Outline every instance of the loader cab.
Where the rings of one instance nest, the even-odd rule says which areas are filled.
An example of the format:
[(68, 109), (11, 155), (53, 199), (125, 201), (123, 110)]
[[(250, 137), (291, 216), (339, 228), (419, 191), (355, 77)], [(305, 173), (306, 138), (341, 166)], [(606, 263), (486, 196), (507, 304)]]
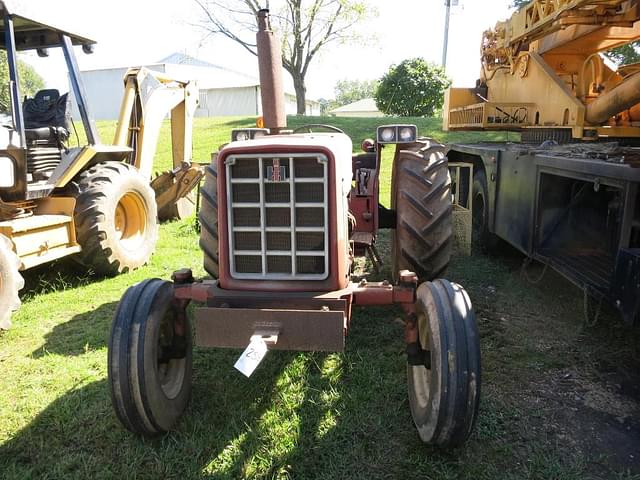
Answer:
[(0, 87), (8, 92), (8, 105), (0, 105), (0, 198), (6, 202), (20, 202), (38, 199), (47, 196), (58, 186), (58, 178), (81, 152), (82, 148), (71, 149), (68, 142), (72, 128), (70, 113), (70, 93), (51, 89), (38, 91), (30, 98), (22, 97), (20, 72), (18, 66), (18, 52), (36, 51), (40, 57), (48, 56), (51, 49), (62, 49), (71, 87), (77, 103), (88, 144), (95, 145), (100, 143), (97, 130), (89, 112), (73, 48), (80, 45), (86, 53), (90, 53), (95, 42), (88, 38), (37, 21), (28, 16), (33, 9), (26, 4), (9, 5), (8, 1), (0, 2), (0, 48), (5, 51), (8, 75), (7, 83)]

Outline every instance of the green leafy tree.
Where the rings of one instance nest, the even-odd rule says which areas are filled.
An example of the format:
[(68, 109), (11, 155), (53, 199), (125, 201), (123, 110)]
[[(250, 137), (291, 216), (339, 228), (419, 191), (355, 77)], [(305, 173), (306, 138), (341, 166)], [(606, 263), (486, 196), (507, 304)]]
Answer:
[[(18, 59), (18, 67), (20, 86), (20, 93), (22, 97), (27, 96), (31, 97), (39, 90), (43, 89), (45, 85), (44, 81), (33, 67)], [(10, 105), (9, 76), (9, 72), (7, 59), (5, 51), (0, 51), (0, 108), (7, 111)]]
[(335, 97), (335, 101), (338, 106), (346, 105), (366, 98), (371, 98), (375, 95), (379, 82), (378, 80), (339, 80), (334, 87)]
[[(18, 66), (20, 85), (20, 92), (21, 96), (28, 96), (32, 97), (37, 91), (43, 89), (45, 85), (43, 80), (34, 69), (34, 68), (22, 61), (18, 59)], [(5, 51), (0, 51), (0, 108), (5, 111), (9, 108), (10, 102), (10, 95), (8, 83), (9, 81), (9, 72), (7, 59)]]
[(617, 64), (619, 65), (635, 63), (640, 62), (640, 42), (634, 42), (618, 47), (605, 53), (606, 56)]
[(339, 106), (335, 100), (329, 99), (321, 98), (317, 100), (320, 104), (320, 114), (324, 116), (325, 115), (327, 115), (330, 111)]
[(444, 92), (451, 84), (451, 80), (447, 77), (443, 68), (420, 58), (406, 59), (398, 65), (391, 66), (389, 70), (382, 78), (375, 94), (375, 98), (378, 109), (386, 114), (405, 116), (433, 116), (436, 111), (441, 108), (444, 100)]

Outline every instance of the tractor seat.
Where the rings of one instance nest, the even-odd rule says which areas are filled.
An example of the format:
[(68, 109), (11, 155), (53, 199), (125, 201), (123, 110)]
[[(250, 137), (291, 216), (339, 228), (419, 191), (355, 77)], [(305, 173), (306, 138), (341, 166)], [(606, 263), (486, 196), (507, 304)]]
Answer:
[(69, 101), (68, 94), (60, 95), (59, 91), (55, 89), (47, 89), (38, 91), (33, 98), (25, 98), (23, 104), (24, 121), (26, 129), (36, 129), (42, 127), (63, 127), (69, 130)]
[(55, 89), (45, 89), (37, 92), (33, 98), (24, 98), (23, 107), (26, 140), (34, 146), (59, 146), (68, 139), (70, 122), (69, 113), (69, 101), (68, 94), (60, 95), (59, 91)]
[(56, 142), (63, 142), (67, 140), (69, 136), (69, 132), (63, 127), (41, 127), (37, 128), (25, 129), (25, 137), (28, 142), (41, 142), (46, 141), (47, 143)]

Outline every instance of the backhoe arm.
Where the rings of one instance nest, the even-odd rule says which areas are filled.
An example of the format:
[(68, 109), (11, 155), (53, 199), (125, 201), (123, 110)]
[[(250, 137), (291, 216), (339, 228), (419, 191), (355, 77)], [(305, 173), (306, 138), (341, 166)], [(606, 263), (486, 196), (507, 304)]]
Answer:
[(172, 218), (176, 215), (163, 215), (162, 212), (175, 211), (174, 205), (187, 197), (203, 176), (202, 167), (192, 164), (192, 145), (193, 117), (197, 107), (198, 90), (193, 82), (177, 80), (145, 68), (134, 68), (127, 71), (124, 81), (125, 87), (114, 144), (132, 148), (130, 162), (146, 177), (151, 180), (154, 159), (161, 127), (165, 118), (170, 114), (171, 124), (173, 167), (171, 171), (165, 172), (151, 182), (155, 192), (161, 218)]

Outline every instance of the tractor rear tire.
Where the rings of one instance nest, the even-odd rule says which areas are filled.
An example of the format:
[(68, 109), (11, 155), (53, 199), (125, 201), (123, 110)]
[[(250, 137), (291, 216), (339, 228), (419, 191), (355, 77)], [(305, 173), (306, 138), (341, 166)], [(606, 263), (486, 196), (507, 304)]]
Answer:
[(474, 313), (469, 297), (461, 286), (442, 279), (420, 284), (417, 293), (416, 309), (419, 346), (424, 362), (412, 362), (407, 365), (409, 403), (414, 423), (423, 442), (442, 447), (460, 446), (469, 436), (473, 429), (479, 408), (481, 377), (479, 337)]
[(411, 270), (417, 274), (420, 282), (434, 279), (444, 273), (450, 261), (452, 241), (452, 214), (451, 183), (447, 160), (444, 154), (444, 146), (432, 139), (422, 138), (415, 143), (398, 147), (393, 164), (392, 193), (392, 208), (396, 213), (396, 226), (392, 239), (392, 275), (395, 281), (400, 270)]
[(4, 235), (0, 235), (0, 329), (8, 329), (11, 324), (10, 318), (13, 311), (17, 310), (21, 304), (18, 293), (24, 286), (24, 280), (19, 271), (20, 266), (20, 262), (19, 258), (13, 250), (12, 242)]
[(108, 350), (108, 376), (112, 403), (118, 419), (130, 431), (148, 437), (158, 436), (172, 429), (186, 409), (191, 395), (192, 351), (192, 338), (188, 317), (184, 317), (184, 336), (177, 335), (175, 329), (175, 311), (172, 305), (172, 283), (158, 279), (149, 279), (130, 287), (123, 296), (114, 316)]
[(213, 278), (218, 278), (219, 274), (218, 241), (218, 215), (217, 192), (217, 176), (216, 163), (215, 160), (205, 169), (205, 179), (204, 186), (201, 190), (201, 206), (199, 214), (199, 219), (201, 228), (199, 245), (203, 253), (204, 261), (204, 269)]
[(118, 162), (103, 162), (79, 174), (77, 182), (77, 200), (74, 214), (77, 232), (77, 239), (82, 248), (80, 260), (101, 275), (114, 275), (136, 269), (147, 263), (153, 254), (158, 237), (157, 207), (154, 193), (146, 179), (132, 166)]

